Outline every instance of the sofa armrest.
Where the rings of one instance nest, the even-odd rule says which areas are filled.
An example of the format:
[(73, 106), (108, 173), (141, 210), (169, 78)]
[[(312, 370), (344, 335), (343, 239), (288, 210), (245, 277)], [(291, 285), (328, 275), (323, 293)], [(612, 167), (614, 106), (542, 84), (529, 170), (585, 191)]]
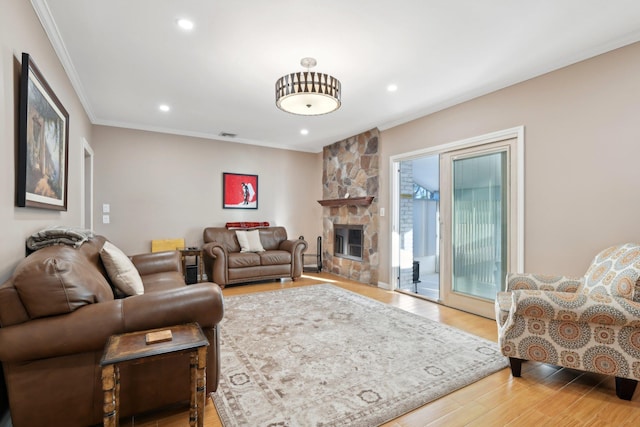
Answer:
[(295, 240), (285, 240), (281, 242), (278, 249), (282, 250), (287, 251), (293, 254), (297, 252), (303, 253), (307, 248), (307, 241), (300, 239)]
[(133, 296), (123, 300), (122, 312), (124, 332), (129, 332), (193, 322), (198, 322), (202, 328), (211, 328), (216, 326), (222, 319), (224, 313), (222, 292), (219, 286), (214, 283), (206, 282), (165, 291)]
[(307, 248), (308, 245), (306, 241), (302, 239), (295, 240), (285, 240), (280, 243), (279, 248), (281, 250), (285, 250), (291, 253), (292, 262), (291, 267), (291, 276), (293, 280), (297, 279), (302, 275), (303, 269), (304, 264), (302, 255)]
[(205, 244), (203, 247), (203, 258), (205, 270), (209, 281), (212, 281), (222, 286), (226, 285), (228, 282), (228, 274), (227, 270), (228, 260), (228, 252), (226, 246), (218, 242), (214, 241)]
[(150, 274), (172, 271), (176, 271), (182, 273), (182, 263), (181, 256), (179, 251), (168, 251), (162, 252), (141, 254), (135, 255), (130, 257), (135, 267), (142, 276)]
[(576, 292), (583, 284), (583, 277), (559, 276), (544, 275), (524, 273), (508, 273), (506, 277), (507, 287), (506, 291), (521, 290), (527, 289), (530, 290), (539, 290), (565, 292)]
[(204, 244), (202, 249), (204, 255), (208, 256), (214, 259), (220, 258), (225, 259), (227, 256), (227, 249), (223, 244), (219, 242), (214, 241)]
[(512, 292), (512, 310), (515, 316), (582, 323), (589, 323), (599, 325), (622, 326), (632, 326), (637, 324), (637, 320), (640, 315), (640, 303), (623, 298), (599, 294), (587, 294), (568, 292), (551, 292), (535, 290), (517, 290)]
[(103, 349), (109, 336), (122, 332), (121, 299), (86, 305), (70, 313), (56, 316), (36, 319), (10, 327), (0, 328), (0, 361), (5, 362), (16, 362), (34, 360), (80, 353), (99, 351)]
[(0, 362), (13, 362), (34, 360), (87, 352), (102, 351), (110, 335), (141, 330), (166, 327), (182, 323), (197, 322), (204, 328), (212, 328), (222, 319), (223, 313), (222, 293), (217, 285), (210, 283), (202, 283), (175, 289), (133, 296), (128, 298), (86, 305), (69, 314), (37, 319), (20, 324), (0, 329)]

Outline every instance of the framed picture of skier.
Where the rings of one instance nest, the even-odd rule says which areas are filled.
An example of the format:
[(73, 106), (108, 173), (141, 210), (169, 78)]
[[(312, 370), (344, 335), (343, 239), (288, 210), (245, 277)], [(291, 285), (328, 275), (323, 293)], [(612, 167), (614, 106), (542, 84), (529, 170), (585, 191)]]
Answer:
[(228, 209), (258, 209), (258, 175), (254, 175), (230, 173), (223, 173), (223, 208)]

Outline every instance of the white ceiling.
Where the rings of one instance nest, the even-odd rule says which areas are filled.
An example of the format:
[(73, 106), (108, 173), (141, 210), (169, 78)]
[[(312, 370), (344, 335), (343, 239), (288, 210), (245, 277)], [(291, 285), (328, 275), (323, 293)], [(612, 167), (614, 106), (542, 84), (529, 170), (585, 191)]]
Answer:
[[(295, 0), (31, 0), (92, 122), (97, 124), (149, 130), (313, 152), (321, 151), (323, 146), (376, 127), (382, 130), (593, 56), (640, 40), (640, 0)], [(281, 75), (303, 70), (299, 60), (309, 55), (319, 61), (315, 71), (335, 75), (342, 83), (342, 108), (325, 116), (298, 116), (285, 113), (275, 107), (274, 84)], [(185, 17), (194, 21), (195, 28), (190, 34), (178, 28), (175, 20)], [(172, 106), (167, 114), (157, 109), (162, 102)], [(393, 82), (399, 89), (391, 94), (385, 89)], [(235, 138), (221, 137), (223, 132), (237, 134)], [(309, 129), (307, 136), (300, 135), (300, 129)]]

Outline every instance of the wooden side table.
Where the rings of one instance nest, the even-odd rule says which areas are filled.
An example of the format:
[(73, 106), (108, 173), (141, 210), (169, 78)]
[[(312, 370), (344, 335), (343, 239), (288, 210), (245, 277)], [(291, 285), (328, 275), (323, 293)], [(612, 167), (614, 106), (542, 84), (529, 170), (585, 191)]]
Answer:
[[(119, 366), (128, 363), (143, 363), (172, 354), (185, 352), (190, 353), (191, 398), (189, 426), (203, 427), (204, 416), (205, 396), (206, 355), (209, 342), (197, 323), (192, 323), (164, 328), (114, 335), (110, 337), (106, 345), (100, 364), (102, 368), (102, 387), (104, 395), (103, 412), (103, 426), (115, 427), (119, 425), (119, 411), (120, 393)], [(171, 330), (171, 340), (164, 341), (147, 344), (146, 339), (148, 333), (155, 333)]]
[(186, 268), (186, 257), (191, 256), (196, 256), (196, 263), (198, 274), (198, 282), (203, 282), (203, 266), (202, 253), (202, 249), (195, 247), (197, 248), (186, 248), (178, 249), (181, 253), (182, 262), (182, 266), (185, 276), (187, 271)]

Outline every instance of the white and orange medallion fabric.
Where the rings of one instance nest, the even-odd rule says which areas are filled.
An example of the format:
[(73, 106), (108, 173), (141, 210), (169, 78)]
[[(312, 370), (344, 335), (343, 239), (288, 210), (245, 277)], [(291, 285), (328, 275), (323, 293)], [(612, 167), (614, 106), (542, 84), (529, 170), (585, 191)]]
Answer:
[(596, 256), (584, 277), (547, 276), (511, 273), (507, 275), (507, 292), (499, 293), (496, 302), (496, 317), (498, 324), (499, 345), (503, 354), (508, 357), (542, 362), (565, 367), (631, 379), (640, 380), (640, 244), (627, 243), (606, 249)]

